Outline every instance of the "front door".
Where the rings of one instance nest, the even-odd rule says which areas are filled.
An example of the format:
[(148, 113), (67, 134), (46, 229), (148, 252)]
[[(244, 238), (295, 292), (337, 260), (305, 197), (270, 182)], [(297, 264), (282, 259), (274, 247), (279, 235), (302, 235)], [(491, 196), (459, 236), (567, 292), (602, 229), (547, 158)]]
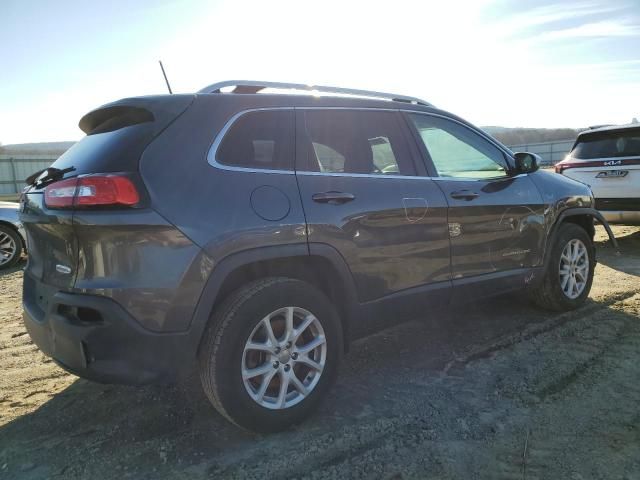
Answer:
[(442, 192), (433, 180), (416, 175), (416, 164), (419, 154), (415, 145), (410, 142), (410, 133), (398, 111), (333, 109), (297, 109), (296, 172), (307, 222), (310, 247), (318, 243), (331, 245), (342, 255), (353, 274), (360, 303), (371, 302), (402, 291), (420, 290), (429, 284), (443, 289), (429, 301), (448, 302), (450, 279), (450, 259), (447, 220), (447, 203)]
[(504, 152), (489, 140), (461, 122), (439, 116), (424, 114), (408, 114), (409, 120), (415, 127), (430, 168), (449, 205), (448, 223), (451, 242), (452, 274), (453, 281), (482, 275), (515, 272), (540, 264), (544, 249), (543, 200), (531, 179), (526, 175), (510, 175), (508, 162)]

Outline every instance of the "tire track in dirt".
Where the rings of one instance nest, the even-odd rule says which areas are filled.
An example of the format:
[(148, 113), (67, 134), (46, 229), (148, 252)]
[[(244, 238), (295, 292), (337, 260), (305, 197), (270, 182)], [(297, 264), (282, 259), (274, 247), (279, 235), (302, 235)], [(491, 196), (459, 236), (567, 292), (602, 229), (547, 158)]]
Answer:
[[(348, 478), (339, 476), (343, 470), (348, 469), (351, 475), (366, 478), (373, 474), (376, 479), (381, 474), (381, 464), (375, 460), (376, 453), (414, 442), (419, 438), (427, 440), (430, 434), (427, 425), (418, 417), (397, 416), (377, 420), (365, 427), (349, 425), (330, 433), (323, 434), (311, 441), (305, 441), (297, 447), (288, 448), (283, 446), (282, 455), (275, 458), (269, 455), (263, 457), (261, 462), (250, 468), (242, 461), (237, 461), (225, 468), (219, 466), (209, 469), (207, 473), (218, 478), (313, 478), (315, 473), (320, 472), (334, 478)], [(255, 463), (256, 457), (253, 453), (247, 456)], [(266, 476), (265, 470), (269, 472)]]
[[(580, 381), (582, 377), (605, 364), (616, 367), (617, 371), (625, 366), (626, 362), (619, 362), (619, 358), (631, 358), (640, 351), (640, 322), (636, 305), (640, 303), (640, 295), (634, 294), (622, 299), (611, 305), (611, 308), (582, 319), (579, 325), (565, 333), (561, 338), (576, 361), (571, 367), (560, 376), (551, 380), (546, 379), (537, 386), (535, 393), (542, 399), (563, 392), (574, 384)], [(631, 390), (640, 392), (640, 388), (634, 385), (628, 385)]]
[(502, 350), (507, 349), (518, 343), (530, 340), (537, 336), (547, 333), (572, 321), (579, 320), (585, 315), (592, 315), (597, 312), (604, 310), (615, 303), (625, 299), (633, 297), (638, 291), (634, 290), (619, 292), (608, 296), (598, 302), (593, 302), (577, 310), (560, 314), (542, 323), (528, 326), (521, 332), (510, 334), (494, 340), (487, 344), (475, 345), (465, 355), (459, 355), (448, 363), (444, 368), (444, 373), (449, 373), (449, 371), (456, 368), (472, 362), (476, 360), (489, 357), (493, 354)]
[[(630, 475), (640, 472), (640, 415), (638, 409), (640, 402), (640, 374), (635, 360), (640, 352), (640, 321), (638, 314), (640, 295), (636, 294), (611, 305), (610, 311), (602, 311), (580, 319), (578, 325), (570, 325), (553, 338), (532, 346), (540, 358), (547, 358), (553, 351), (553, 370), (544, 365), (527, 383), (533, 384), (531, 396), (525, 394), (517, 399), (524, 401), (526, 407), (535, 406), (535, 412), (524, 421), (522, 432), (531, 429), (526, 465), (527, 479), (549, 479), (549, 465), (566, 465), (563, 478), (610, 478), (610, 462), (616, 462)], [(522, 478), (523, 457), (518, 458), (517, 444), (502, 442), (496, 448), (497, 463), (494, 478)], [(582, 465), (591, 465), (587, 473), (581, 471)], [(549, 373), (556, 373), (548, 380)]]
[(0, 347), (0, 359), (3, 359), (4, 357), (19, 356), (32, 356), (34, 352), (38, 351), (38, 348), (31, 341), (19, 343), (17, 342), (10, 346), (4, 348)]

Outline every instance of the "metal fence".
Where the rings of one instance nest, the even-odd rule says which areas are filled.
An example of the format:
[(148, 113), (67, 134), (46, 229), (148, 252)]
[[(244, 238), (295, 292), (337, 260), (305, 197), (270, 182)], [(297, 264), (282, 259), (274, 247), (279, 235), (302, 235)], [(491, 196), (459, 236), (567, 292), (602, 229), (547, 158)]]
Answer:
[(514, 152), (520, 151), (534, 153), (535, 153), (541, 156), (543, 160), (542, 166), (551, 166), (562, 160), (569, 152), (574, 144), (574, 140), (568, 140), (564, 141), (558, 141), (538, 143), (532, 143), (508, 146)]
[(14, 195), (20, 193), (25, 185), (24, 181), (28, 176), (37, 171), (48, 167), (57, 159), (57, 155), (34, 155), (0, 155), (0, 195)]

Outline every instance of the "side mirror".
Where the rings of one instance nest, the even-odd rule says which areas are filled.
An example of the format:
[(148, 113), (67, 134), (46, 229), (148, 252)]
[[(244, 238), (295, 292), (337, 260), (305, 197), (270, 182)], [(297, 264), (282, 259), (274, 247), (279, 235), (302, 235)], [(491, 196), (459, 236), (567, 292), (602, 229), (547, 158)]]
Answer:
[(523, 152), (517, 152), (514, 154), (515, 164), (515, 169), (517, 174), (524, 173), (530, 173), (535, 172), (538, 168), (543, 159), (538, 155), (533, 153)]

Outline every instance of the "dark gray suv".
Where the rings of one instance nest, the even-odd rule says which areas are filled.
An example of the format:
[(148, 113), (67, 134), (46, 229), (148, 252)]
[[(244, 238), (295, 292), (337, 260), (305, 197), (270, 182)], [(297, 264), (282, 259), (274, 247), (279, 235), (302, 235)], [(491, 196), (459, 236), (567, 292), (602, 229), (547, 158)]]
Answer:
[(535, 155), (512, 152), (470, 124), (419, 99), (376, 92), (247, 81), (216, 84), (192, 95), (167, 95), (125, 99), (101, 107), (83, 116), (79, 125), (87, 136), (40, 174), (31, 178), (22, 199), (21, 218), (27, 233), (30, 254), (24, 278), (24, 322), (34, 342), (64, 368), (83, 377), (103, 382), (142, 383), (174, 378), (198, 368), (205, 392), (219, 412), (240, 426), (257, 431), (279, 430), (306, 417), (333, 383), (341, 356), (349, 342), (392, 322), (428, 315), (451, 304), (525, 288), (541, 306), (561, 311), (581, 306), (590, 291), (595, 264), (594, 217), (606, 225), (594, 207), (588, 186), (538, 169)]

